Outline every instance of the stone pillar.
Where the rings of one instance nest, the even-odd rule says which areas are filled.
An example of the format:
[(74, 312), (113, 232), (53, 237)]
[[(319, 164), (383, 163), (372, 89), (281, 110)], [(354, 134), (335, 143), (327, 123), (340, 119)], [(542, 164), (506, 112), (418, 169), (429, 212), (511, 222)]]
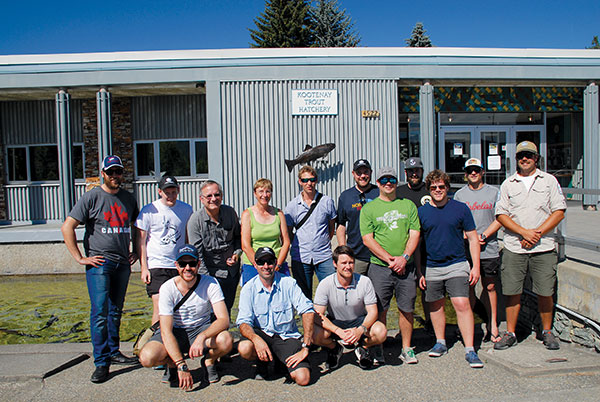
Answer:
[(123, 180), (123, 188), (129, 191), (133, 192), (134, 188), (133, 183), (134, 175), (133, 145), (131, 123), (131, 98), (116, 98), (112, 100), (111, 108), (112, 118), (112, 153), (121, 157), (125, 170)]
[(74, 182), (72, 170), (72, 144), (70, 122), (70, 110), (69, 105), (70, 97), (68, 93), (61, 89), (56, 95), (56, 124), (59, 164), (61, 199), (61, 219), (64, 220), (74, 205), (75, 193)]
[[(600, 167), (598, 159), (598, 155), (600, 155), (599, 126), (599, 115), (600, 111), (598, 86), (594, 83), (590, 83), (584, 91), (584, 117), (583, 121), (584, 129), (584, 170), (583, 174), (584, 184), (584, 188), (600, 189)], [(584, 195), (583, 200), (583, 205), (598, 207), (599, 195)]]
[(428, 81), (420, 87), (419, 96), (420, 128), (420, 156), (423, 162), (425, 175), (426, 174), (435, 168), (435, 152), (436, 148), (435, 141), (434, 101), (434, 87)]
[(99, 164), (101, 164), (104, 158), (108, 155), (113, 154), (112, 149), (112, 139), (111, 116), (111, 95), (105, 88), (101, 88), (96, 94), (97, 104), (97, 130), (98, 136), (97, 140), (98, 146), (98, 156)]

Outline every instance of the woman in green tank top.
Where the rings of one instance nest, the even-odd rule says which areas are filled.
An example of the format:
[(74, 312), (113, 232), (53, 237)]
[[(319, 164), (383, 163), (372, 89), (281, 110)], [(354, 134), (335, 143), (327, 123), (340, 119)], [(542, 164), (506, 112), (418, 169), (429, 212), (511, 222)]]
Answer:
[(285, 261), (287, 256), (290, 245), (286, 221), (283, 212), (269, 204), (272, 193), (272, 184), (270, 180), (262, 178), (255, 182), (253, 187), (256, 204), (243, 211), (241, 221), (242, 248), (244, 252), (242, 259), (242, 286), (257, 274), (254, 258), (255, 251), (260, 247), (271, 247), (277, 256), (277, 270), (281, 273), (289, 276), (289, 269)]

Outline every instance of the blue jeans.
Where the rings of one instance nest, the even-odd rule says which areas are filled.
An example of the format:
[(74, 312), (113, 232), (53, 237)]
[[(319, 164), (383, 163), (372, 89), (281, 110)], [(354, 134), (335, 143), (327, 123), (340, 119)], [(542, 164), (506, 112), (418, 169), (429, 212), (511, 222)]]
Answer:
[(313, 272), (318, 277), (319, 282), (331, 274), (335, 273), (335, 269), (332, 258), (327, 259), (327, 260), (317, 263), (306, 264), (299, 261), (292, 260), (292, 270), (293, 276), (302, 290), (305, 296), (311, 300), (312, 300), (312, 292)]
[(131, 271), (129, 263), (119, 263), (105, 259), (104, 264), (98, 267), (86, 266), (86, 280), (91, 303), (90, 320), (90, 328), (95, 366), (109, 366), (111, 357), (119, 352), (119, 331), (123, 306), (129, 278)]

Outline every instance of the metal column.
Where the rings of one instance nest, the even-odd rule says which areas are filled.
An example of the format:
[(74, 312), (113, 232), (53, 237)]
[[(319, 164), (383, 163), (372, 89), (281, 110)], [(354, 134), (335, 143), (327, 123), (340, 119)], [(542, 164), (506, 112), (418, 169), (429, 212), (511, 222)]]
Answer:
[[(591, 83), (586, 88), (584, 92), (584, 120), (583, 124), (584, 128), (584, 188), (589, 189), (596, 189), (600, 188), (600, 168), (598, 158), (600, 154), (599, 127), (599, 98), (598, 85)], [(598, 207), (599, 196), (584, 194), (583, 201), (583, 205), (592, 205)]]
[(221, 103), (221, 90), (219, 81), (212, 80), (206, 82), (206, 115), (210, 116), (207, 120), (207, 129), (208, 163), (209, 177), (214, 180), (220, 183), (224, 182), (223, 165), (222, 128)]
[(104, 157), (112, 154), (112, 141), (111, 118), (111, 95), (105, 88), (101, 88), (97, 93), (97, 121), (98, 143), (99, 170), (101, 168)]
[(434, 99), (434, 87), (428, 81), (420, 87), (419, 96), (420, 128), (420, 156), (423, 162), (425, 174), (435, 169), (435, 152), (436, 148), (435, 143)]
[(61, 202), (60, 200), (61, 220), (65, 220), (74, 204), (75, 192), (72, 168), (72, 144), (70, 124), (69, 94), (65, 90), (60, 90), (56, 95), (56, 118), (57, 138), (59, 159)]

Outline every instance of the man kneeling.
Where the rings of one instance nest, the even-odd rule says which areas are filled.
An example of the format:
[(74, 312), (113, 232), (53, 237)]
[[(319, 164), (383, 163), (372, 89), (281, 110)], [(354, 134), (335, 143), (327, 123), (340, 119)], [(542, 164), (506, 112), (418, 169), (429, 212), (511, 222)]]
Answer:
[[(199, 257), (197, 249), (188, 243), (178, 250), (176, 264), (179, 276), (173, 278), (164, 283), (159, 290), (159, 313), (160, 327), (140, 352), (140, 361), (144, 368), (167, 364), (169, 368), (163, 382), (178, 382), (181, 389), (190, 390), (193, 386), (193, 378), (185, 361), (184, 354), (188, 354), (191, 359), (199, 357), (203, 359), (202, 364), (206, 367), (209, 383), (218, 382), (219, 378), (215, 365), (216, 359), (228, 353), (232, 348), (232, 338), (228, 331), (229, 318), (222, 291), (216, 279), (207, 275), (198, 275)], [(217, 317), (211, 324), (211, 312)], [(181, 305), (181, 299), (188, 297)]]
[[(306, 297), (294, 279), (288, 276), (284, 276), (275, 270), (276, 258), (274, 251), (268, 247), (260, 247), (255, 254), (255, 259), (258, 275), (247, 282), (241, 290), (237, 322), (242, 336), (247, 338), (239, 342), (238, 351), (244, 359), (253, 361), (258, 359), (256, 379), (263, 379), (267, 376), (268, 362), (273, 361), (280, 366), (285, 365), (285, 369), (298, 385), (307, 385), (310, 381), (309, 347), (312, 341), (314, 313), (311, 301)], [(302, 316), (304, 332), (304, 342), (300, 342), (301, 337), (294, 319), (294, 310)]]
[[(366, 276), (354, 274), (354, 254), (351, 248), (347, 246), (338, 246), (333, 253), (333, 258), (336, 274), (326, 278), (318, 285), (314, 300), (314, 308), (317, 314), (314, 337), (315, 343), (326, 348), (328, 352), (327, 364), (330, 370), (338, 367), (343, 351), (342, 347), (337, 341), (338, 339), (346, 345), (356, 345), (355, 352), (360, 367), (364, 369), (372, 366), (374, 362), (368, 347), (382, 344), (386, 340), (387, 334), (386, 326), (382, 322), (377, 321), (378, 313), (376, 293), (370, 279)], [(324, 316), (327, 309), (328, 316)]]

